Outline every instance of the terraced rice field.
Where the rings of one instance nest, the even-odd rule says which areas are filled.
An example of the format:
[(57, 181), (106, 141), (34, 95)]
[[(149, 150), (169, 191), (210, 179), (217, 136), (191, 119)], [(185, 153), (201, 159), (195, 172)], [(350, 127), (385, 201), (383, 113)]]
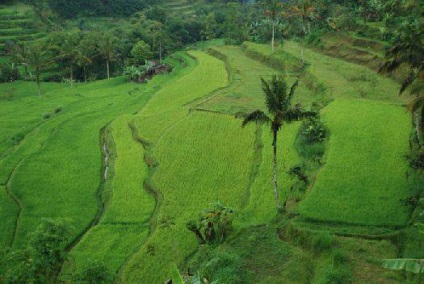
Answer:
[[(75, 235), (79, 234), (89, 226), (99, 210), (97, 197), (102, 175), (100, 171), (102, 164), (99, 136), (102, 128), (116, 117), (122, 114), (136, 112), (147, 101), (151, 93), (145, 93), (135, 84), (125, 83), (125, 78), (118, 78), (108, 81), (99, 82), (92, 84), (82, 84), (73, 89), (66, 85), (56, 84), (45, 84), (46, 94), (42, 97), (30, 96), (33, 83), (22, 83), (17, 91), (18, 97), (12, 101), (2, 103), (1, 116), (2, 124), (10, 126), (2, 128), (3, 146), (3, 156), (0, 162), (2, 166), (0, 172), (2, 188), (7, 186), (19, 202), (18, 222), (14, 217), (12, 230), (15, 234), (10, 236), (8, 242), (13, 243), (13, 248), (19, 248), (24, 244), (28, 233), (37, 227), (42, 217), (54, 217), (58, 216), (72, 219), (75, 223)], [(158, 77), (152, 82), (152, 86), (161, 82), (162, 78)], [(50, 113), (50, 119), (43, 118), (44, 113)], [(14, 138), (18, 133), (21, 141), (15, 142)], [(1, 88), (7, 88), (8, 84), (3, 84)], [(1, 212), (5, 214), (12, 214), (9, 212)], [(8, 123), (11, 119), (15, 123)], [(22, 92), (22, 97), (18, 96)], [(9, 115), (13, 113), (13, 118)]]
[[(197, 218), (199, 212), (218, 200), (236, 210), (235, 229), (239, 233), (247, 228), (272, 223), (276, 215), (275, 202), (272, 190), (272, 159), (271, 134), (267, 126), (241, 128), (241, 120), (234, 117), (235, 113), (265, 108), (259, 78), (281, 73), (293, 83), (299, 56), (299, 45), (288, 41), (284, 47), (271, 54), (267, 45), (247, 44), (243, 47), (215, 47), (209, 52), (225, 61), (200, 51), (176, 54), (172, 62), (176, 67), (172, 74), (157, 77), (146, 85), (137, 85), (118, 78), (70, 87), (62, 84), (44, 84), (45, 95), (39, 98), (33, 91), (34, 83), (19, 82), (0, 85), (0, 93), (13, 87), (17, 95), (15, 100), (0, 103), (0, 213), (2, 234), (0, 244), (20, 249), (24, 244), (26, 235), (35, 229), (42, 217), (65, 217), (71, 219), (75, 227), (74, 240), (69, 246), (69, 260), (63, 267), (63, 275), (81, 269), (93, 260), (101, 261), (117, 276), (115, 280), (121, 283), (161, 283), (170, 277), (170, 266), (180, 266), (198, 250), (197, 239), (186, 227), (186, 221)], [(410, 118), (401, 105), (405, 102), (393, 96), (398, 87), (393, 81), (375, 76), (370, 70), (345, 62), (320, 55), (305, 49), (304, 58), (310, 65), (296, 93), (296, 99), (307, 105), (325, 97), (327, 106), (323, 110), (323, 119), (330, 132), (326, 155), (316, 180), (307, 190), (306, 198), (289, 210), (303, 221), (329, 225), (335, 223), (360, 226), (404, 226), (409, 215), (408, 208), (398, 200), (408, 196), (409, 183), (405, 175), (407, 164), (403, 157), (408, 149)], [(296, 180), (287, 171), (303, 161), (295, 146), (301, 123), (283, 125), (279, 135), (278, 150), (279, 187), (284, 201), (293, 193), (289, 190)], [(319, 80), (323, 94), (315, 90), (311, 80)], [(299, 248), (291, 248), (286, 257), (292, 257)], [(278, 241), (274, 234), (268, 242)], [(180, 61), (184, 61), (186, 67), (182, 69)], [(280, 69), (282, 60), (286, 69)]]
[(20, 41), (37, 39), (45, 36), (45, 34), (37, 32), (36, 30), (28, 26), (29, 21), (29, 17), (27, 13), (30, 11), (29, 6), (19, 4), (15, 6), (0, 6), (0, 57), (4, 52), (4, 48), (7, 42), (13, 42)]
[(193, 4), (190, 1), (186, 0), (173, 0), (169, 1), (165, 1), (167, 2), (163, 4), (167, 9), (169, 11), (176, 14), (186, 16), (184, 17), (190, 16), (194, 14)]
[[(405, 109), (393, 105), (360, 100), (337, 100), (325, 109), (324, 117), (331, 132), (326, 164), (321, 170), (317, 180), (309, 195), (299, 207), (299, 211), (303, 217), (320, 221), (379, 226), (401, 226), (406, 224), (410, 213), (402, 201), (409, 196), (408, 188), (411, 188), (406, 178), (409, 165), (404, 157), (409, 152), (408, 137), (410, 130), (410, 116)], [(368, 132), (374, 135), (363, 136)], [(388, 129), (397, 129), (389, 132)]]
[[(406, 225), (409, 213), (402, 200), (410, 194), (411, 184), (408, 183), (406, 172), (408, 168), (407, 162), (404, 158), (408, 150), (408, 138), (411, 124), (409, 113), (400, 107), (404, 100), (396, 96), (397, 85), (391, 80), (377, 76), (364, 67), (321, 55), (306, 49), (303, 56), (310, 65), (311, 72), (317, 76), (327, 87), (335, 99), (324, 111), (324, 118), (331, 134), (326, 163), (320, 172), (317, 180), (306, 200), (300, 203), (299, 210), (302, 217), (318, 221), (384, 226), (388, 225), (397, 226)], [(287, 42), (284, 47), (273, 56), (277, 59), (288, 56), (299, 56), (299, 46), (292, 42)], [(264, 48), (259, 45), (250, 45), (250, 47), (259, 51)], [(396, 129), (393, 133), (387, 129)]]

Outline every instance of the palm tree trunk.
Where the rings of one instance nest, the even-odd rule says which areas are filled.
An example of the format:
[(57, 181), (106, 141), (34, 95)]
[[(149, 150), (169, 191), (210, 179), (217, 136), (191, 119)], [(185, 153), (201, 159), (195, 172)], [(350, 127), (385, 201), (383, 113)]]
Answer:
[(110, 70), (109, 63), (109, 59), (108, 57), (106, 61), (107, 75), (107, 79), (110, 79)]
[(70, 76), (71, 84), (71, 88), (73, 88), (73, 69), (71, 64), (70, 67)]
[(36, 82), (38, 89), (38, 95), (42, 96), (41, 95), (41, 91), (40, 80), (40, 72), (39, 68), (36, 68)]
[(301, 44), (300, 42), (301, 47), (300, 52), (300, 57), (302, 65), (304, 64), (304, 43), (302, 38), (301, 40)]
[(421, 111), (416, 111), (414, 115), (413, 114), (415, 121), (416, 132), (418, 143), (420, 147), (424, 147), (424, 144), (422, 132), (422, 122), (421, 124), (422, 118), (420, 112)]
[(275, 22), (273, 19), (272, 24), (272, 39), (271, 43), (272, 47), (272, 52), (274, 52), (275, 40)]
[(276, 205), (278, 210), (282, 208), (281, 207), (278, 190), (277, 185), (277, 131), (274, 130), (273, 133), (274, 137), (273, 138), (273, 155), (274, 153), (273, 160), (273, 173), (274, 189), (274, 193), (276, 201)]

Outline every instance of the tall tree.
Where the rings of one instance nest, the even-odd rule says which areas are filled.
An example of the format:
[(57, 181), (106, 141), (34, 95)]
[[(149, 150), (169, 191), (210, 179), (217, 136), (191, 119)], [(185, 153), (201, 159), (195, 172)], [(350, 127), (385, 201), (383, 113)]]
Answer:
[(305, 111), (299, 103), (293, 105), (292, 102), (296, 87), (298, 86), (298, 80), (288, 90), (287, 85), (283, 77), (273, 76), (271, 80), (267, 81), (261, 78), (263, 91), (265, 96), (265, 100), (268, 111), (268, 114), (261, 110), (256, 110), (246, 116), (242, 123), (242, 128), (251, 122), (255, 122), (261, 124), (265, 123), (270, 125), (273, 136), (273, 140), (272, 144), (273, 148), (273, 174), (274, 192), (277, 208), (280, 209), (285, 208), (281, 206), (280, 201), (277, 184), (277, 135), (283, 124), (301, 120), (307, 117), (311, 117), (317, 115), (313, 112)]
[(83, 57), (79, 49), (79, 43), (81, 39), (80, 33), (77, 31), (70, 31), (72, 32), (59, 33), (51, 37), (52, 41), (52, 49), (57, 51), (58, 55), (57, 60), (61, 61), (67, 66), (69, 70), (70, 76), (71, 87), (73, 87), (74, 81), (74, 68), (77, 64), (81, 57)]
[(53, 60), (52, 55), (50, 51), (45, 44), (37, 42), (29, 45), (22, 45), (21, 49), (18, 50), (14, 55), (17, 61), (26, 66), (32, 68), (35, 73), (35, 78), (38, 89), (38, 95), (42, 95), (40, 76), (43, 70), (51, 64)]
[(292, 10), (296, 16), (300, 17), (300, 18), (302, 22), (302, 28), (304, 35), (307, 35), (311, 33), (311, 30), (310, 23), (313, 13), (315, 9), (314, 4), (313, 6), (312, 1), (308, 0), (301, 0), (299, 1), (298, 1), (297, 5), (292, 6)]
[(264, 10), (264, 15), (268, 18), (271, 23), (272, 31), (272, 35), (271, 42), (272, 52), (274, 52), (275, 48), (275, 30), (279, 20), (280, 20), (282, 11), (282, 2), (279, 0), (261, 0), (260, 4)]
[[(378, 71), (383, 74), (392, 73), (406, 66), (409, 70), (408, 74), (403, 81), (399, 91), (399, 95), (415, 82), (424, 80), (424, 25), (408, 25), (401, 31), (394, 45), (386, 52), (385, 57), (386, 61)], [(423, 90), (418, 90), (416, 93), (419, 97), (413, 101), (410, 108), (415, 116), (415, 120), (417, 136), (419, 143), (422, 148), (424, 145), (422, 131), (424, 127), (424, 115)]]
[(110, 64), (112, 60), (114, 60), (115, 56), (115, 52), (116, 37), (110, 33), (108, 32), (100, 32), (98, 35), (98, 43), (97, 41), (98, 49), (99, 53), (103, 56), (106, 61), (106, 65), (107, 79), (110, 79)]

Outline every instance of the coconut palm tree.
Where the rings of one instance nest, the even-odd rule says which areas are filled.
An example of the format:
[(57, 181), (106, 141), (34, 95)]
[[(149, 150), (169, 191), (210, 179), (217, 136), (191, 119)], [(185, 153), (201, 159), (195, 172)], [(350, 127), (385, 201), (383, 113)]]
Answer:
[[(392, 73), (403, 67), (409, 68), (409, 74), (403, 81), (399, 91), (399, 95), (403, 93), (406, 89), (415, 83), (411, 92), (417, 95), (417, 97), (410, 105), (410, 109), (415, 118), (417, 137), (420, 145), (424, 146), (422, 131), (424, 127), (424, 96), (421, 82), (424, 81), (424, 25), (409, 25), (402, 28), (395, 44), (386, 52), (385, 57), (386, 61), (379, 70), (378, 72), (383, 74)], [(416, 88), (420, 86), (421, 84), (421, 88)]]
[(74, 82), (74, 67), (79, 61), (83, 56), (79, 50), (79, 43), (81, 39), (80, 33), (77, 31), (73, 31), (69, 32), (62, 32), (55, 34), (51, 37), (51, 45), (50, 49), (56, 52), (57, 56), (56, 60), (61, 61), (68, 66), (70, 74), (70, 78), (71, 88), (73, 88)]
[(110, 63), (114, 60), (116, 55), (115, 52), (115, 48), (117, 39), (112, 33), (108, 32), (100, 32), (98, 33), (97, 34), (97, 42), (98, 52), (99, 52), (101, 56), (103, 56), (106, 61), (106, 69), (107, 79), (110, 79)]
[(409, 73), (402, 83), (399, 94), (402, 94), (416, 79), (424, 79), (424, 25), (417, 27), (411, 25), (404, 28), (401, 32), (395, 44), (386, 52), (385, 57), (386, 61), (379, 70), (379, 73), (385, 74), (394, 72), (400, 68), (403, 64), (409, 66)]
[(242, 123), (242, 128), (251, 122), (255, 122), (261, 124), (265, 123), (270, 125), (273, 136), (273, 140), (272, 144), (273, 148), (273, 174), (274, 192), (276, 203), (278, 209), (282, 209), (280, 202), (277, 185), (277, 135), (283, 124), (301, 120), (307, 117), (315, 116), (317, 114), (309, 111), (305, 111), (299, 103), (293, 105), (292, 101), (295, 90), (298, 85), (298, 80), (291, 87), (288, 91), (287, 85), (283, 77), (273, 76), (271, 80), (267, 81), (261, 78), (263, 91), (265, 96), (266, 105), (268, 110), (268, 114), (261, 110), (256, 110), (246, 116)]
[(53, 58), (49, 49), (44, 44), (40, 43), (35, 43), (28, 45), (22, 45), (22, 47), (16, 49), (14, 54), (15, 60), (25, 66), (25, 70), (28, 67), (32, 68), (35, 73), (35, 78), (38, 89), (38, 94), (40, 95), (42, 94), (40, 78), (41, 72), (49, 66), (53, 62)]

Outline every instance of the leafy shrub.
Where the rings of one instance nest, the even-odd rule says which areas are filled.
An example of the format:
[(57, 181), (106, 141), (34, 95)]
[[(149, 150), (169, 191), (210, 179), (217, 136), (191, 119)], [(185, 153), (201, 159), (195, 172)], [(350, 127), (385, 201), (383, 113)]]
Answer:
[(318, 142), (322, 142), (327, 136), (327, 131), (323, 123), (319, 118), (320, 117), (311, 117), (306, 120), (303, 121), (302, 127), (301, 129), (304, 140), (307, 144), (313, 144)]
[(313, 47), (317, 47), (322, 48), (323, 46), (322, 40), (321, 39), (323, 32), (318, 30), (319, 31), (315, 31), (309, 34), (305, 37), (305, 41), (307, 45)]
[(206, 243), (210, 244), (218, 242), (218, 243), (222, 243), (228, 234), (232, 229), (232, 220), (234, 216), (234, 210), (230, 208), (225, 206), (218, 201), (218, 202), (212, 204), (212, 207), (204, 210), (201, 213), (198, 221), (192, 220), (188, 221), (186, 224), (187, 229), (191, 231), (195, 234), (198, 239), (200, 243)]
[(42, 117), (42, 118), (46, 120), (50, 118), (51, 118), (51, 113), (44, 113)]
[(110, 283), (113, 279), (113, 275), (109, 270), (102, 262), (98, 261), (93, 261), (93, 260), (88, 263), (80, 273), (75, 277), (77, 281), (83, 281), (89, 283)]
[(15, 64), (9, 64), (4, 63), (0, 64), (0, 83), (8, 82), (12, 82), (18, 79), (19, 77), (19, 72), (16, 66), (13, 65)]
[(143, 68), (137, 67), (133, 65), (131, 66), (126, 66), (123, 72), (123, 76), (124, 75), (128, 76), (130, 80), (136, 80), (140, 78), (144, 73), (145, 69)]
[(13, 145), (17, 145), (24, 139), (25, 135), (23, 133), (19, 133), (15, 135), (11, 138), (11, 141)]
[(414, 169), (424, 169), (424, 151), (423, 153), (419, 153), (410, 158), (409, 164), (410, 162), (410, 167)]
[(62, 111), (62, 107), (60, 106), (59, 106), (55, 108), (54, 113), (56, 114)]

